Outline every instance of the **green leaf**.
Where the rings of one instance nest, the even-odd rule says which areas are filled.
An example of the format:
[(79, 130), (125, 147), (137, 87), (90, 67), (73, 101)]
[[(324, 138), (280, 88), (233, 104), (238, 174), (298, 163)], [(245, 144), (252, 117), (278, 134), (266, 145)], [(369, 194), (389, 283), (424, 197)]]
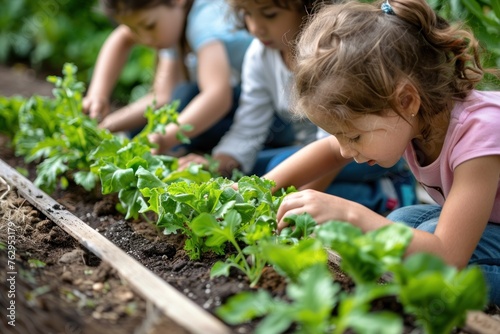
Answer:
[(141, 166), (139, 166), (135, 174), (138, 180), (137, 185), (138, 188), (142, 190), (145, 189), (163, 188), (167, 186), (166, 183), (162, 182), (161, 180), (148, 170)]
[(355, 329), (357, 333), (398, 334), (403, 332), (403, 322), (401, 317), (386, 311), (376, 312), (372, 312), (372, 303), (380, 298), (397, 295), (399, 290), (399, 286), (389, 283), (385, 285), (380, 285), (376, 283), (369, 283), (356, 286), (354, 293), (343, 295), (338, 308), (338, 315), (333, 318), (333, 324), (335, 328), (334, 334), (339, 334), (344, 333), (348, 328)]
[(228, 277), (230, 273), (230, 268), (233, 267), (233, 264), (220, 261), (217, 261), (212, 267), (210, 273), (210, 278), (222, 276)]
[(213, 216), (207, 213), (202, 213), (193, 219), (189, 224), (194, 233), (200, 236), (210, 236), (211, 240), (209, 243), (207, 239), (207, 244), (211, 246), (215, 245), (219, 245), (223, 243), (229, 239), (225, 234), (224, 231)]
[(402, 224), (394, 223), (373, 231), (363, 234), (360, 229), (348, 223), (331, 221), (318, 226), (316, 232), (317, 238), (321, 240), (325, 245), (339, 254), (342, 259), (341, 267), (357, 284), (377, 281), (385, 272), (389, 271), (389, 267), (401, 262), (405, 251), (411, 240), (413, 234), (411, 229)]
[(491, 0), (491, 5), (497, 19), (500, 19), (500, 1), (498, 0)]
[(314, 230), (317, 224), (310, 214), (306, 213), (303, 213), (299, 215), (293, 214), (288, 216), (283, 220), (291, 225), (295, 226), (295, 229), (287, 236), (290, 238), (295, 238), (299, 239), (309, 237)]
[(294, 281), (296, 281), (301, 273), (306, 269), (319, 263), (326, 265), (327, 261), (327, 254), (323, 247), (323, 245), (319, 240), (313, 239), (303, 239), (297, 244), (292, 246), (274, 243), (272, 242), (262, 242), (260, 245), (262, 248), (263, 257), (271, 264), (275, 267), (278, 272)]
[(193, 232), (199, 236), (208, 236), (206, 243), (208, 247), (219, 246), (227, 241), (236, 242), (235, 233), (241, 223), (241, 216), (236, 211), (232, 210), (228, 212), (225, 218), (226, 223), (225, 226), (219, 224), (213, 216), (207, 213), (202, 213), (187, 224), (192, 228)]
[(97, 180), (97, 176), (93, 173), (89, 171), (76, 171), (78, 172), (74, 173), (74, 177), (75, 183), (80, 185), (87, 191), (94, 189)]
[(44, 190), (50, 194), (54, 191), (57, 183), (57, 179), (59, 175), (61, 175), (68, 170), (68, 168), (65, 162), (65, 157), (59, 156), (55, 156), (45, 160), (37, 166), (37, 176), (34, 182), (34, 184)]
[(287, 307), (283, 304), (275, 302), (274, 306), (271, 313), (262, 320), (258, 325), (255, 331), (256, 334), (280, 333), (284, 333), (292, 325), (294, 321), (294, 317), (295, 313), (291, 308)]
[(243, 292), (229, 298), (226, 304), (216, 309), (216, 314), (229, 324), (234, 325), (246, 322), (265, 315), (272, 307), (274, 301), (271, 295), (266, 290), (259, 290), (256, 292)]
[(416, 315), (418, 323), (421, 323), (429, 334), (451, 332), (454, 327), (463, 325), (465, 320), (467, 310), (480, 310), (484, 308), (487, 302), (487, 293), (486, 282), (482, 273), (478, 267), (469, 267), (460, 271), (453, 267), (447, 265), (439, 258), (433, 255), (424, 253), (418, 253), (409, 257), (401, 268), (394, 272), (395, 281), (401, 284), (400, 298), (407, 312)]
[(138, 218), (138, 214), (141, 208), (141, 203), (138, 199), (142, 197), (140, 193), (137, 189), (123, 189), (119, 191), (118, 197), (125, 211), (125, 219)]

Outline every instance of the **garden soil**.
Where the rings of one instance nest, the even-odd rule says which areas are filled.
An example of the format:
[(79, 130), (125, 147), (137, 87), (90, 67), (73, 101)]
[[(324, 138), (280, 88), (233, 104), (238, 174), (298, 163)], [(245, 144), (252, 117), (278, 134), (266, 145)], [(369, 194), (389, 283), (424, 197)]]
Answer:
[[(0, 333), (36, 334), (41, 333), (89, 333), (124, 334), (163, 333), (170, 334), (185, 333), (169, 326), (168, 320), (161, 317), (107, 264), (84, 248), (20, 196), (14, 188), (0, 200), (0, 241), (6, 243), (9, 233), (8, 226), (15, 228), (16, 250), (15, 264), (17, 273), (15, 284), (16, 302), (15, 327), (9, 325), (6, 312), (10, 285), (5, 283), (9, 278), (5, 269), (8, 256), (5, 250), (0, 251), (0, 278), (2, 282), (0, 290)], [(247, 279), (237, 272), (231, 272), (231, 276), (210, 279), (210, 269), (215, 261), (224, 259), (208, 254), (199, 261), (191, 261), (183, 250), (184, 239), (182, 235), (165, 235), (151, 223), (140, 219), (125, 221), (123, 216), (114, 209), (118, 199), (112, 195), (102, 196), (99, 191), (87, 192), (71, 183), (68, 190), (57, 189), (51, 196), (72, 213), (100, 233), (208, 312), (214, 314), (216, 308), (234, 293), (249, 289)], [(0, 67), (0, 96), (22, 95), (28, 97), (35, 94), (50, 96), (52, 85), (27, 72), (20, 73), (11, 69)], [(0, 137), (0, 158), (13, 167), (24, 167), (32, 181), (35, 177), (35, 168), (14, 155), (7, 138)], [(276, 296), (283, 297), (286, 285), (283, 279), (270, 268), (266, 269), (258, 287), (268, 289)], [(251, 333), (255, 327), (255, 322), (244, 325), (230, 327), (235, 333)], [(390, 300), (380, 302), (376, 307), (401, 311), (396, 303)], [(351, 288), (351, 282), (338, 270), (335, 277), (345, 289)], [(411, 317), (407, 317), (407, 333), (412, 331)], [(6, 192), (6, 188), (0, 181), (0, 196)], [(487, 310), (493, 314), (500, 314), (498, 308)]]

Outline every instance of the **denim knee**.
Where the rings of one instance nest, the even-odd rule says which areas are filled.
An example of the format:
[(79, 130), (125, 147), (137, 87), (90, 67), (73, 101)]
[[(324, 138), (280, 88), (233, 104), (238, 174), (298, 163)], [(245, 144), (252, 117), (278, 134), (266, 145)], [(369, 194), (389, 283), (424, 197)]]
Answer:
[(406, 224), (407, 226), (432, 233), (433, 233), (439, 217), (442, 207), (437, 205), (421, 204), (417, 205), (414, 205), (402, 207), (397, 209), (390, 213), (387, 217), (390, 220), (394, 222), (400, 222)]
[(497, 287), (500, 287), (500, 266), (483, 265), (479, 265), (479, 267), (483, 273), (489, 288), (489, 303), (495, 304), (500, 306), (500, 289)]

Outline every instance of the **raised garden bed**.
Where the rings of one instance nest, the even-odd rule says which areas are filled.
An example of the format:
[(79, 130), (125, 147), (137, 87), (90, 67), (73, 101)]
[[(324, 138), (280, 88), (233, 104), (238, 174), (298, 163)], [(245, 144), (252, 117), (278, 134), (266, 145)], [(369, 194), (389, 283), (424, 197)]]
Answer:
[[(249, 290), (247, 281), (239, 275), (226, 278), (209, 279), (209, 271), (216, 258), (207, 258), (193, 263), (182, 251), (182, 237), (168, 238), (148, 222), (135, 221), (127, 222), (114, 209), (114, 199), (86, 193), (76, 186), (72, 191), (60, 193), (57, 202), (38, 189), (4, 162), (0, 160), (0, 177), (8, 179), (9, 189), (4, 183), (0, 188), (2, 194), (0, 240), (7, 240), (9, 235), (15, 235), (17, 242), (15, 266), (16, 306), (15, 331), (3, 324), (8, 333), (43, 333), (70, 328), (86, 333), (108, 332), (113, 333), (131, 333), (135, 331), (147, 333), (163, 333), (167, 327), (169, 333), (252, 333), (256, 323), (242, 326), (231, 326), (221, 323), (213, 314), (214, 308), (234, 293)], [(488, 311), (490, 315), (479, 312), (470, 313), (466, 328), (456, 333), (497, 333), (499, 328), (494, 317), (498, 317), (499, 311), (492, 306)], [(270, 269), (258, 287), (272, 291), (277, 296), (284, 295), (285, 281)], [(2, 150), (1, 157), (22, 166), (23, 162)], [(337, 277), (347, 290), (352, 282), (339, 271)], [(413, 324), (407, 323), (406, 333), (414, 332)], [(331, 254), (332, 268), (340, 260)], [(390, 302), (379, 307), (391, 308)], [(8, 279), (8, 272), (3, 272), (3, 279)], [(2, 296), (7, 296), (6, 285)], [(3, 249), (4, 258), (9, 257)]]

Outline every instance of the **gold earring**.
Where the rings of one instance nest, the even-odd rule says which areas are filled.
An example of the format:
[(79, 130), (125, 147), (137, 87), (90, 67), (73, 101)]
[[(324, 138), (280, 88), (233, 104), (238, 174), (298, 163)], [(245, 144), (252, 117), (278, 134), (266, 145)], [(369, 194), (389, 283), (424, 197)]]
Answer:
[(415, 117), (415, 114), (413, 113), (412, 112), (411, 117)]

